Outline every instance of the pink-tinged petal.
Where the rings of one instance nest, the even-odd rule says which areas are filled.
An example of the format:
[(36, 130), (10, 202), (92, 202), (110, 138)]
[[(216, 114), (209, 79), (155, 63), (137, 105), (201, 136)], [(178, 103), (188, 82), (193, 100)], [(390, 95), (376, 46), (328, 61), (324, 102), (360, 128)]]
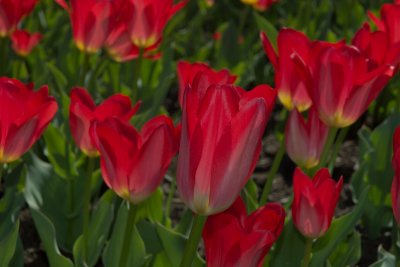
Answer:
[(239, 104), (240, 108), (244, 107), (246, 105), (250, 102), (251, 102), (255, 99), (259, 98), (264, 100), (266, 113), (266, 117), (269, 118), (275, 105), (276, 96), (277, 92), (274, 89), (267, 85), (258, 85), (253, 89), (245, 93), (240, 100)]
[(278, 69), (279, 65), (278, 64), (278, 57), (270, 41), (267, 36), (263, 31), (262, 33), (261, 31), (260, 36), (263, 46), (264, 50), (272, 65), (274, 66), (275, 70)]
[(165, 123), (155, 128), (141, 147), (139, 152), (132, 163), (132, 171), (129, 177), (129, 189), (131, 197), (131, 201), (134, 203), (139, 203), (150, 195), (160, 184), (165, 174), (174, 154), (175, 143), (174, 136), (174, 128)]
[(104, 100), (96, 109), (95, 112), (96, 119), (100, 120), (104, 120), (110, 117), (116, 117), (121, 119), (128, 122), (131, 118), (137, 111), (140, 106), (141, 102), (136, 103), (136, 104), (133, 108), (131, 107), (132, 103), (129, 97), (121, 94), (116, 94)]
[(264, 99), (256, 98), (244, 105), (232, 120), (231, 124), (227, 126), (217, 145), (215, 151), (215, 155), (213, 159), (213, 170), (211, 182), (210, 208), (208, 214), (219, 212), (224, 210), (232, 204), (248, 180), (255, 167), (255, 164), (259, 156), (261, 149), (261, 138), (265, 128), (267, 120), (266, 113), (266, 107)]
[(400, 127), (397, 127), (394, 133), (393, 138), (393, 151), (394, 153), (399, 150), (400, 146)]

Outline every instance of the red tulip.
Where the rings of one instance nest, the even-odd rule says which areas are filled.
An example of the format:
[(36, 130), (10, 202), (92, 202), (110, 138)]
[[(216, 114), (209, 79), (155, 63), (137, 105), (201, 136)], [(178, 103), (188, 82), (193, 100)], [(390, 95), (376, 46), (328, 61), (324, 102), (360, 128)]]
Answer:
[(388, 64), (397, 65), (400, 60), (400, 42), (395, 45), (390, 43), (390, 39), (388, 33), (380, 30), (372, 32), (369, 25), (366, 23), (355, 35), (351, 43), (358, 48), (367, 60), (368, 64), (368, 69), (372, 70), (384, 64)]
[(59, 4), (69, 13), (71, 20), (74, 39), (77, 47), (82, 51), (89, 53), (94, 53), (103, 47), (104, 44), (113, 27), (117, 20), (117, 14), (119, 14), (121, 5), (120, 1), (116, 0), (71, 0), (70, 5), (64, 0), (54, 0)]
[(400, 226), (400, 170), (400, 127), (398, 127), (395, 132), (395, 133), (393, 137), (393, 155), (392, 164), (394, 171), (394, 177), (393, 182), (391, 188), (392, 206), (394, 215), (397, 222)]
[(131, 105), (131, 101), (129, 97), (119, 94), (114, 95), (105, 100), (97, 108), (90, 95), (84, 88), (75, 88), (71, 90), (71, 101), (69, 113), (69, 117), (71, 132), (74, 140), (78, 147), (87, 155), (93, 157), (98, 155), (98, 151), (92, 140), (91, 140), (89, 131), (92, 124), (96, 121), (103, 121), (109, 118), (116, 117), (124, 121), (129, 121), (139, 108), (140, 104), (139, 101), (133, 108)]
[(8, 163), (16, 160), (29, 150), (32, 145), (39, 139), (42, 133), (55, 115), (58, 107), (54, 98), (49, 96), (47, 86), (43, 87), (36, 92), (32, 90), (32, 85), (26, 86), (18, 80), (4, 77), (0, 79), (0, 163)]
[(354, 46), (343, 45), (324, 47), (320, 45), (316, 44), (318, 52), (314, 53), (308, 65), (301, 61), (300, 57), (295, 57), (297, 64), (302, 70), (307, 86), (308, 91), (314, 106), (318, 112), (320, 117), (328, 126), (340, 128), (349, 126), (357, 120), (368, 107), (371, 102), (376, 98), (393, 75), (394, 66), (384, 64), (370, 71), (368, 63), (360, 51)]
[(377, 18), (373, 13), (369, 12), (369, 17), (371, 18), (381, 32), (382, 31), (387, 32), (389, 36), (389, 40), (392, 45), (400, 43), (400, 5), (397, 3), (393, 4), (384, 4), (380, 11), (381, 19)]
[(241, 198), (238, 198), (230, 208), (224, 212), (211, 216), (207, 220), (203, 233), (207, 265), (209, 267), (233, 266), (238, 267), (261, 267), (265, 256), (279, 236), (283, 228), (285, 216), (285, 210), (278, 204), (268, 204), (258, 209), (250, 215), (247, 215), (246, 208)]
[(343, 184), (343, 180), (342, 176), (337, 184), (330, 176), (328, 169), (322, 169), (318, 171), (312, 180), (301, 171), (300, 168), (296, 168), (294, 175), (293, 186), (294, 194), (294, 198), (292, 206), (292, 213), (294, 225), (305, 236), (311, 238), (317, 238), (325, 234), (330, 226)]
[(305, 121), (302, 115), (296, 110), (292, 111), (286, 125), (285, 139), (287, 152), (290, 158), (299, 166), (309, 169), (318, 165), (326, 141), (328, 136), (329, 129), (318, 117), (317, 113), (313, 108), (309, 112), (307, 121)]
[(158, 116), (145, 124), (140, 133), (131, 125), (116, 118), (110, 118), (100, 122), (95, 122), (91, 129), (91, 133), (92, 139), (100, 153), (101, 159), (101, 167), (103, 178), (108, 187), (114, 190), (119, 196), (136, 204), (142, 201), (152, 194), (160, 184), (174, 155), (176, 154), (179, 131), (174, 126), (171, 119), (165, 116)]
[(29, 14), (34, 8), (38, 0), (0, 0), (0, 37), (8, 36), (14, 31), (16, 27), (23, 17)]
[(269, 59), (275, 70), (275, 82), (278, 92), (278, 96), (282, 104), (289, 110), (296, 108), (300, 111), (305, 111), (311, 106), (312, 102), (306, 90), (306, 85), (303, 80), (302, 77), (296, 69), (296, 66), (292, 58), (294, 51), (307, 64), (311, 47), (311, 42), (303, 33), (290, 29), (284, 29), (279, 32), (277, 43), (278, 47), (278, 53), (277, 55), (271, 43), (265, 33), (261, 33), (261, 37), (265, 52)]
[(123, 20), (127, 21), (128, 32), (132, 41), (137, 47), (145, 49), (146, 48), (154, 48), (158, 46), (161, 41), (163, 30), (167, 23), (179, 10), (185, 6), (188, 1), (182, 1), (174, 5), (174, 0), (143, 0), (139, 1), (135, 0), (127, 0), (126, 4), (123, 11), (125, 14)]
[(24, 30), (15, 30), (11, 37), (13, 50), (19, 55), (21, 56), (25, 56), (29, 55), (34, 47), (36, 47), (42, 38), (42, 35), (39, 33), (30, 34), (30, 33)]
[(193, 85), (195, 82), (197, 89), (201, 95), (204, 95), (209, 86), (213, 84), (233, 84), (238, 76), (231, 75), (230, 70), (225, 69), (218, 71), (211, 69), (208, 65), (201, 63), (193, 63), (193, 64), (184, 61), (180, 61), (177, 68), (179, 83), (179, 101), (182, 107), (183, 102), (184, 92), (188, 85), (194, 86)]
[(231, 85), (211, 85), (203, 93), (201, 84), (208, 82), (207, 77), (200, 73), (194, 79), (193, 88), (189, 85), (186, 90), (183, 103), (182, 134), (178, 162), (177, 183), (182, 199), (195, 213), (203, 215), (211, 215), (227, 209), (234, 201), (250, 177), (254, 169), (261, 150), (261, 139), (269, 116), (273, 108), (276, 95), (276, 91), (266, 85), (261, 85), (248, 92), (239, 87)]
[(264, 11), (266, 10), (272, 5), (277, 2), (279, 1), (277, 0), (241, 0), (244, 4), (251, 5), (256, 9), (260, 11)]

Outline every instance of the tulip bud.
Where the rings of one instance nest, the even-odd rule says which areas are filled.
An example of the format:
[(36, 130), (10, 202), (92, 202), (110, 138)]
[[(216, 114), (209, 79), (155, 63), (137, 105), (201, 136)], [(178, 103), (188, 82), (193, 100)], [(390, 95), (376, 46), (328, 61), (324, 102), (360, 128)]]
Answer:
[(11, 37), (13, 50), (19, 55), (24, 57), (30, 54), (33, 48), (36, 47), (42, 38), (42, 35), (39, 33), (30, 34), (30, 33), (24, 30), (15, 30)]
[(392, 164), (394, 171), (394, 177), (391, 188), (392, 206), (394, 215), (397, 222), (400, 226), (400, 170), (400, 127), (398, 127), (395, 132), (393, 138), (393, 155)]
[(305, 121), (301, 114), (297, 110), (293, 110), (290, 115), (286, 125), (285, 138), (286, 150), (290, 158), (299, 166), (307, 169), (311, 169), (319, 164), (320, 158), (329, 133), (329, 129), (318, 117), (317, 113), (313, 108), (309, 112), (307, 121)]
[(4, 77), (0, 79), (0, 163), (9, 163), (16, 160), (29, 150), (32, 145), (38, 140), (45, 129), (57, 112), (58, 106), (54, 98), (48, 95), (48, 89), (46, 85), (36, 92), (32, 90), (32, 86), (26, 86), (18, 80)]
[(28, 15), (34, 8), (38, 1), (39, 0), (2, 0), (0, 3), (0, 37), (5, 37), (10, 35), (14, 31), (18, 24), (24, 16)]
[(297, 168), (294, 173), (293, 182), (294, 198), (292, 206), (292, 214), (294, 224), (301, 234), (309, 238), (318, 238), (325, 234), (331, 223), (334, 213), (335, 208), (338, 202), (343, 182), (342, 176), (337, 184), (330, 176), (328, 169), (325, 168), (318, 171), (312, 180), (302, 172), (300, 168)]
[(306, 85), (297, 69), (292, 57), (294, 52), (306, 63), (308, 60), (311, 47), (311, 42), (303, 33), (290, 29), (284, 29), (279, 32), (277, 41), (278, 49), (278, 53), (277, 55), (270, 41), (265, 33), (261, 33), (261, 40), (262, 40), (265, 52), (269, 59), (275, 70), (275, 82), (278, 93), (278, 97), (283, 105), (289, 110), (293, 110), (295, 108), (302, 112), (306, 110), (311, 106), (312, 102), (306, 89)]
[(179, 136), (179, 128), (175, 128), (171, 119), (165, 116), (158, 116), (145, 124), (140, 133), (131, 125), (116, 118), (110, 118), (100, 122), (95, 122), (91, 129), (91, 137), (99, 152), (101, 157), (101, 167), (103, 178), (108, 187), (115, 191), (117, 195), (135, 204), (140, 203), (152, 194), (160, 184), (177, 149)]
[(268, 204), (258, 209), (251, 214), (247, 215), (246, 208), (240, 196), (229, 209), (224, 212), (208, 217), (203, 233), (207, 266), (210, 267), (233, 266), (238, 267), (255, 267), (262, 266), (265, 256), (269, 251), (275, 241), (277, 240), (281, 233), (284, 225), (285, 213), (284, 209), (278, 204)]
[(136, 103), (134, 107), (131, 106), (131, 101), (129, 97), (119, 94), (114, 95), (106, 99), (97, 108), (90, 95), (84, 88), (75, 88), (71, 90), (71, 102), (69, 112), (69, 119), (72, 136), (76, 144), (82, 151), (82, 152), (91, 157), (98, 156), (98, 151), (91, 139), (90, 136), (89, 130), (92, 124), (96, 121), (103, 121), (109, 118), (116, 117), (124, 121), (129, 121), (139, 108), (140, 102)]
[(179, 82), (179, 102), (182, 107), (184, 92), (188, 85), (195, 86), (202, 96), (211, 84), (232, 84), (236, 81), (237, 77), (231, 74), (229, 70), (225, 69), (218, 71), (214, 70), (207, 65), (203, 63), (193, 63), (193, 64), (183, 61), (179, 61), (177, 69), (177, 74)]
[(178, 162), (177, 183), (182, 199), (195, 213), (203, 215), (211, 215), (227, 209), (234, 201), (250, 177), (254, 169), (261, 150), (261, 139), (269, 116), (273, 108), (276, 94), (275, 90), (263, 84), (248, 92), (239, 87), (231, 85), (211, 85), (205, 91), (200, 85), (208, 82), (207, 77), (200, 72), (194, 79), (193, 88), (189, 85), (186, 90), (183, 102), (182, 133)]
[(277, 0), (241, 0), (242, 3), (253, 6), (256, 10), (263, 11), (267, 10), (271, 5), (279, 1)]

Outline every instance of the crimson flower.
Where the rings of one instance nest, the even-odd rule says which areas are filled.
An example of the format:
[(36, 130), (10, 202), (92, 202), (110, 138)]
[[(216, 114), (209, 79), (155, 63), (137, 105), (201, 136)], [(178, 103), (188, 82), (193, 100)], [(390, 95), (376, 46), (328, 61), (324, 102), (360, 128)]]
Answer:
[(11, 36), (13, 50), (19, 55), (21, 56), (25, 56), (29, 55), (34, 47), (36, 47), (42, 38), (42, 36), (40, 33), (36, 33), (32, 34), (27, 31), (23, 30), (15, 30)]
[(45, 129), (57, 112), (58, 106), (54, 98), (48, 95), (48, 87), (44, 86), (37, 91), (32, 90), (33, 85), (25, 85), (19, 81), (11, 78), (2, 77), (0, 80), (0, 163), (9, 163), (16, 160), (29, 150), (32, 145), (38, 140)]
[(98, 151), (90, 137), (89, 131), (92, 124), (96, 121), (103, 121), (109, 118), (116, 117), (124, 121), (129, 121), (139, 108), (140, 102), (136, 103), (135, 107), (132, 107), (130, 98), (120, 94), (113, 95), (105, 100), (97, 107), (90, 95), (84, 88), (75, 88), (71, 90), (71, 102), (69, 112), (69, 118), (72, 137), (79, 148), (87, 155), (93, 157), (98, 155)]
[(264, 258), (281, 233), (284, 225), (285, 213), (284, 209), (278, 204), (268, 204), (258, 209), (250, 215), (247, 215), (246, 208), (240, 196), (230, 208), (221, 213), (208, 217), (203, 232), (207, 265), (209, 267), (231, 266), (240, 267), (262, 267)]
[(96, 147), (100, 153), (101, 161), (101, 167), (103, 178), (108, 187), (115, 191), (117, 195), (135, 204), (138, 204), (152, 194), (160, 184), (173, 157), (176, 153), (178, 146), (179, 132), (179, 128), (175, 128), (171, 119), (165, 116), (158, 116), (145, 124), (140, 132), (126, 122), (120, 120), (116, 118), (109, 118), (103, 121), (98, 121), (94, 123), (91, 129), (91, 136)]
[(239, 87), (231, 85), (210, 85), (205, 91), (200, 85), (208, 82), (207, 77), (200, 73), (193, 79), (199, 81), (186, 88), (183, 103), (182, 134), (178, 162), (177, 183), (182, 199), (195, 213), (203, 215), (211, 215), (227, 209), (234, 201), (250, 177), (254, 169), (261, 150), (261, 139), (269, 116), (274, 106), (276, 91), (266, 85), (261, 85), (248, 92)]
[(199, 94), (204, 95), (209, 86), (213, 84), (232, 84), (236, 81), (237, 76), (232, 75), (229, 70), (225, 69), (218, 71), (214, 70), (207, 65), (203, 63), (191, 63), (184, 61), (179, 61), (177, 69), (179, 84), (179, 102), (182, 107), (184, 92), (188, 85), (192, 86), (197, 88)]
[(318, 171), (312, 180), (302, 172), (300, 168), (297, 168), (294, 173), (293, 182), (294, 198), (292, 206), (292, 213), (294, 225), (303, 235), (309, 238), (318, 238), (325, 234), (331, 223), (334, 213), (335, 208), (338, 202), (343, 182), (342, 176), (337, 184), (330, 176), (328, 169), (325, 168)]
[(0, 0), (0, 37), (8, 36), (14, 31), (16, 27), (23, 17), (29, 14), (34, 8), (38, 1), (39, 0)]
[(398, 225), (400, 222), (400, 169), (400, 127), (396, 129), (396, 130), (393, 137), (393, 155), (392, 164), (394, 171), (394, 177), (391, 188), (392, 206), (394, 215)]
[(318, 165), (326, 141), (328, 136), (329, 128), (319, 119), (316, 111), (312, 107), (308, 114), (308, 118), (306, 121), (303, 117), (297, 110), (293, 110), (290, 115), (286, 125), (285, 138), (286, 150), (290, 158), (299, 166), (309, 169)]

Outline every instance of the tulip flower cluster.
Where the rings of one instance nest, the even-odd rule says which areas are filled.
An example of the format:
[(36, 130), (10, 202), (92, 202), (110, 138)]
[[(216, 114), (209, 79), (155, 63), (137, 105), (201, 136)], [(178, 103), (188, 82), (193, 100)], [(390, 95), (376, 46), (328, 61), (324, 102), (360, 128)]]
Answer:
[[(210, 38), (199, 55), (193, 56), (181, 46), (185, 41), (197, 49), (197, 40), (190, 39), (213, 25), (196, 13), (217, 11), (222, 2), (205, 0), (202, 4), (182, 0), (54, 0), (55, 10), (39, 12), (40, 21), (23, 21), (34, 9), (39, 0), (0, 0), (0, 75), (0, 111), (0, 265), (21, 267), (20, 210), (25, 206), (41, 239), (41, 248), (47, 253), (49, 266), (125, 267), (162, 266), (254, 267), (269, 266), (356, 266), (361, 249), (360, 227), (365, 233), (381, 233), (392, 227), (393, 241), (397, 240), (400, 219), (400, 90), (384, 90), (397, 73), (400, 62), (400, 0), (382, 5), (380, 16), (368, 13), (370, 22), (360, 23), (349, 44), (344, 41), (331, 42), (314, 39), (295, 29), (285, 28), (274, 34), (273, 26), (259, 11), (281, 9), (279, 0), (240, 0), (249, 7), (242, 14), (235, 4), (229, 5), (229, 11), (241, 17), (239, 25), (226, 23), (205, 36)], [(373, 110), (360, 131), (358, 140), (350, 140), (359, 146), (360, 161), (353, 177), (344, 177), (335, 164), (348, 132), (367, 110)], [(195, 34), (185, 28), (181, 40), (162, 41), (166, 25), (185, 5)], [(252, 49), (267, 56), (270, 66), (259, 72), (252, 56), (242, 61), (233, 54)], [(385, 266), (400, 265), (400, 250), (394, 242), (391, 252), (380, 248)], [(256, 46), (246, 36), (251, 22), (268, 32), (254, 33), (253, 37), (262, 39)], [(272, 162), (265, 151), (270, 135), (277, 138), (277, 151)], [(285, 199), (274, 197), (276, 178), (288, 185)], [(71, 30), (68, 43), (51, 47), (61, 28), (64, 33)], [(268, 74), (271, 67), (273, 75), (274, 87), (261, 83), (258, 74)], [(37, 55), (41, 68), (34, 64), (35, 57), (28, 57), (37, 45), (43, 46)], [(352, 205), (340, 219), (336, 208), (348, 203)], [(252, 180), (253, 173), (267, 171), (267, 176)], [(37, 89), (27, 80), (48, 84)], [(59, 19), (63, 27), (52, 30), (53, 22)], [(74, 54), (64, 50), (74, 43), (77, 49)], [(171, 213), (171, 206), (178, 203), (180, 211)], [(393, 135), (393, 155), (387, 139)], [(393, 173), (390, 210), (389, 183)], [(196, 60), (207, 60), (214, 53), (216, 58), (205, 63)], [(129, 84), (134, 84), (133, 94), (129, 95)], [(291, 161), (284, 166), (285, 152)], [(12, 47), (11, 62), (5, 62)], [(228, 45), (240, 47), (232, 53)], [(247, 20), (250, 13), (255, 17), (255, 22)], [(157, 61), (146, 61), (145, 58), (163, 58)], [(120, 64), (135, 58), (134, 64)], [(27, 31), (37, 27), (42, 33)], [(305, 1), (303, 7), (311, 7), (312, 3)], [(344, 22), (338, 17), (335, 27)], [(202, 239), (205, 250), (198, 249)], [(375, 107), (371, 104), (382, 94)], [(380, 224), (374, 232), (368, 228)], [(388, 116), (382, 124), (380, 116)], [(380, 124), (374, 130), (365, 129)]]

